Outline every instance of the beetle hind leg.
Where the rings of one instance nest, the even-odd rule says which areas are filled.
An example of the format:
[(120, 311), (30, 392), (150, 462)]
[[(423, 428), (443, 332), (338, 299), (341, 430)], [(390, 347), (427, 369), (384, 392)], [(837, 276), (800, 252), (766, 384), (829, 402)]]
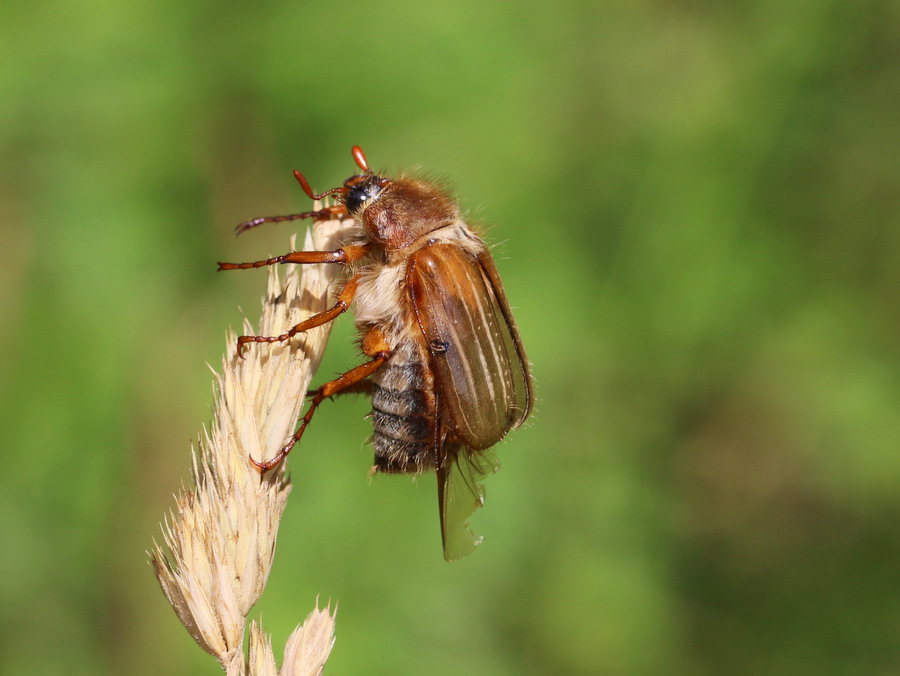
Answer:
[(313, 396), (296, 432), (286, 445), (281, 448), (272, 459), (263, 462), (250, 458), (251, 462), (264, 473), (276, 466), (285, 458), (300, 439), (311, 421), (319, 405), (326, 399), (347, 391), (356, 391), (367, 386), (360, 385), (389, 359), (391, 351), (381, 331), (373, 326), (363, 338), (363, 352), (373, 358), (369, 361), (359, 365), (332, 380), (321, 385)]

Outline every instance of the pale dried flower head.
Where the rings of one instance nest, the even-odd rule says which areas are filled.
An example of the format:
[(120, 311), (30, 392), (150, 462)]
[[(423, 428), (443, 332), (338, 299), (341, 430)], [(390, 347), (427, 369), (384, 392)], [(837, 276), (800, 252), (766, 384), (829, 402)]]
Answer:
[(330, 605), (320, 611), (317, 604), (315, 610), (310, 613), (302, 625), (297, 627), (287, 640), (281, 670), (275, 670), (275, 661), (269, 637), (265, 634), (256, 619), (250, 624), (250, 673), (256, 676), (268, 675), (275, 676), (317, 676), (323, 672), (325, 663), (334, 642), (334, 617), (330, 610)]
[[(194, 489), (183, 489), (163, 528), (165, 548), (155, 541), (150, 560), (168, 601), (197, 643), (220, 661), (228, 674), (320, 674), (333, 644), (333, 616), (328, 608), (313, 611), (303, 626), (295, 630), (288, 641), (282, 671), (277, 671), (270, 641), (255, 621), (251, 629), (250, 658), (244, 659), (243, 642), (249, 612), (263, 592), (273, 561), (278, 525), (291, 487), (282, 465), (262, 475), (249, 459), (269, 460), (293, 435), (309, 383), (324, 351), (330, 327), (325, 325), (284, 343), (250, 345), (243, 360), (236, 356), (236, 336), (230, 332), (221, 374), (216, 374), (214, 424), (203, 430), (192, 468)], [(258, 330), (245, 321), (245, 334), (277, 336), (309, 316), (327, 309), (329, 288), (338, 270), (336, 265), (284, 266), (283, 278), (275, 266), (269, 268), (268, 287)], [(306, 238), (305, 249), (334, 250), (353, 223), (350, 219), (316, 224)]]

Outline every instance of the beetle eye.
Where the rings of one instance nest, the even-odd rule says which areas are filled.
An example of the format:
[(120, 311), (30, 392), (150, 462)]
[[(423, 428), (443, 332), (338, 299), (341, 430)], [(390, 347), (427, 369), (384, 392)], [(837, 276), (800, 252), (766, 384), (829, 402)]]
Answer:
[(347, 210), (352, 214), (357, 213), (365, 203), (378, 197), (387, 181), (377, 176), (371, 176), (350, 187), (344, 201)]
[(369, 197), (367, 188), (364, 186), (359, 186), (351, 189), (348, 194), (345, 200), (345, 204), (349, 212), (353, 213), (357, 212), (363, 203), (368, 200)]

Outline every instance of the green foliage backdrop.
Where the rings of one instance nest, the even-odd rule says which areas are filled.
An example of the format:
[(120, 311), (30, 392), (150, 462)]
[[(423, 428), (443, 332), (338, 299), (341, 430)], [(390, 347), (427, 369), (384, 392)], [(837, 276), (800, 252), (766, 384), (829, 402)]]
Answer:
[[(144, 554), (188, 469), (190, 443), (210, 415), (211, 379), (204, 362), (219, 364), (226, 327), (258, 313), (264, 274), (215, 274), (215, 260), (246, 260), (284, 251), (295, 227), (275, 226), (234, 239), (231, 228), (246, 217), (304, 210), (309, 204), (289, 173), (299, 167), (319, 190), (334, 186), (353, 171), (349, 148), (359, 143), (375, 167), (421, 166), (450, 177), (463, 203), (492, 240), (537, 378), (539, 399), (534, 420), (499, 449), (503, 470), (488, 482), (488, 504), (476, 520), (487, 541), (474, 556), (450, 566), (442, 561), (432, 481), (365, 480), (370, 462), (364, 400), (328, 403), (291, 461), (295, 487), (282, 528), (274, 572), (259, 608), (278, 647), (319, 597), (338, 601), (337, 642), (327, 674), (868, 674), (900, 671), (900, 4), (888, 0), (700, 3), (637, 0), (530, 3), (91, 1), (6, 2), (0, 9), (0, 205), (3, 257), (0, 267), (0, 449), (0, 671), (4, 674), (216, 674), (216, 663), (194, 646), (156, 587)], [(337, 330), (318, 380), (356, 364), (349, 319)]]

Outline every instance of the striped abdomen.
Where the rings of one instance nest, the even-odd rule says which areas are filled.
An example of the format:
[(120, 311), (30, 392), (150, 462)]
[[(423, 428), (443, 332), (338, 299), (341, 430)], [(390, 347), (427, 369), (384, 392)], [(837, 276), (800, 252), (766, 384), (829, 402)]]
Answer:
[(375, 464), (375, 471), (390, 473), (420, 473), (435, 467), (434, 444), (435, 400), (433, 375), (428, 366), (427, 355), (415, 341), (404, 341), (395, 347), (388, 362), (372, 375), (372, 393)]

